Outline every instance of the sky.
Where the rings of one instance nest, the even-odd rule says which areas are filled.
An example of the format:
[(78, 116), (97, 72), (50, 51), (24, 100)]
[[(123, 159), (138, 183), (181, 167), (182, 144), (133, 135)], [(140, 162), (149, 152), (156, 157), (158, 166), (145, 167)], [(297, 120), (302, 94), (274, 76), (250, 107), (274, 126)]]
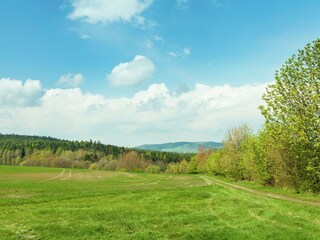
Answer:
[(1, 0), (0, 8), (0, 133), (9, 133), (48, 136), (72, 140), (99, 140), (104, 143), (124, 146), (181, 141), (222, 141), (228, 130), (245, 122), (255, 131), (261, 128), (264, 121), (257, 106), (263, 104), (261, 97), (267, 85), (273, 82), (275, 73), (289, 57), (310, 42), (320, 37), (320, 0), (242, 0), (49, 0)]

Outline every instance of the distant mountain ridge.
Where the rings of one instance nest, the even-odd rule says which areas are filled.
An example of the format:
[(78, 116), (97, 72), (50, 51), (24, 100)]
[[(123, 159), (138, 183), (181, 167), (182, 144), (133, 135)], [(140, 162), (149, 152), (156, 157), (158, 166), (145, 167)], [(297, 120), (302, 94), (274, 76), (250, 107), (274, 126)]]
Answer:
[(200, 147), (218, 149), (216, 148), (220, 148), (224, 145), (223, 144), (218, 142), (207, 141), (205, 142), (177, 142), (158, 144), (147, 144), (135, 147), (135, 148), (140, 149), (146, 150), (161, 151), (171, 152), (184, 153), (196, 153)]

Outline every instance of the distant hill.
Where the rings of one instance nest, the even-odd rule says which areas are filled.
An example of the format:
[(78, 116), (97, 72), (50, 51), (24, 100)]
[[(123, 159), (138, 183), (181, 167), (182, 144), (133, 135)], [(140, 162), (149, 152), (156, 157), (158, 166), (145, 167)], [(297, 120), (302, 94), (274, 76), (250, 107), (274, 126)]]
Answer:
[(223, 144), (218, 142), (175, 142), (173, 143), (153, 144), (147, 144), (139, 146), (136, 147), (136, 148), (145, 150), (160, 151), (172, 152), (183, 153), (196, 153), (200, 147), (209, 148), (214, 148), (212, 149), (220, 148), (224, 145)]

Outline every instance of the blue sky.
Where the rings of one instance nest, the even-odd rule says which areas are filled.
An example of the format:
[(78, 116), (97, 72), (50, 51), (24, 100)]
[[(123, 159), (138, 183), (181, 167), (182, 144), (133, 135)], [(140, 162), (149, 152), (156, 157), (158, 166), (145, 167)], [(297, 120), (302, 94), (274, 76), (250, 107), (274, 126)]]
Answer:
[[(0, 53), (0, 110), (3, 116), (0, 132), (48, 135), (71, 139), (97, 139), (110, 143), (130, 146), (145, 143), (186, 140), (190, 141), (207, 140), (221, 141), (228, 127), (247, 121), (256, 130), (263, 122), (256, 107), (266, 83), (273, 81), (274, 72), (296, 51), (320, 36), (320, 1), (274, 0), (127, 0), (64, 0), (45, 1), (41, 0), (6, 0), (0, 2), (0, 30), (1, 34)], [(38, 110), (47, 104), (54, 91), (71, 107), (68, 111), (61, 106), (41, 118), (44, 110)], [(89, 102), (87, 108), (77, 112), (63, 124), (55, 124), (55, 116), (68, 116), (70, 110), (82, 106), (82, 102), (76, 103), (66, 100), (75, 98), (74, 93), (82, 101)], [(26, 119), (37, 111), (42, 121), (33, 124), (17, 121), (16, 114)], [(238, 102), (251, 106), (250, 114), (239, 109)], [(66, 131), (69, 125), (79, 125), (82, 131)], [(124, 114), (132, 106), (132, 121), (118, 120), (131, 117)], [(241, 91), (248, 91), (249, 99), (236, 99), (236, 96), (243, 96)], [(25, 96), (19, 101), (8, 96)], [(201, 102), (197, 101), (200, 96), (208, 96)], [(181, 112), (180, 105), (191, 112)], [(88, 111), (91, 115), (82, 122)], [(208, 108), (210, 101), (216, 102)], [(256, 96), (252, 91), (261, 94)]]

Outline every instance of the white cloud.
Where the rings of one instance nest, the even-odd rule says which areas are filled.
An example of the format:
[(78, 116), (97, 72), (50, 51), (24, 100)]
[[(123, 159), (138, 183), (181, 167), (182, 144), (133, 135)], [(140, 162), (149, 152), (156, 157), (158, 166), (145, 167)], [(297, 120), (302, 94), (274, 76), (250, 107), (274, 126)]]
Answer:
[(180, 51), (169, 51), (168, 54), (170, 57), (185, 57), (190, 55), (191, 53), (191, 52), (190, 48), (185, 48)]
[(28, 80), (24, 83), (19, 80), (15, 80), (7, 78), (0, 78), (0, 107), (29, 106), (35, 104), (42, 93), (42, 87), (40, 81), (36, 80)]
[(164, 43), (164, 38), (163, 38), (159, 36), (155, 35), (153, 36), (149, 39), (145, 40), (144, 45), (146, 48), (150, 49), (152, 48), (159, 43)]
[(151, 78), (155, 70), (155, 67), (152, 61), (148, 58), (144, 56), (138, 55), (131, 61), (129, 62), (120, 63), (119, 65), (115, 66), (111, 72), (107, 77), (107, 79), (112, 85), (119, 86), (131, 86), (136, 85), (147, 80)]
[(156, 41), (164, 42), (164, 38), (160, 36), (156, 35), (155, 34), (152, 38)]
[(203, 84), (196, 84), (194, 88), (186, 92), (180, 93), (169, 90), (163, 82), (162, 84), (152, 84), (148, 89), (137, 92), (133, 97), (115, 98), (109, 98), (96, 94), (84, 93), (79, 89), (48, 89), (39, 100), (39, 104), (27, 107), (17, 101), (12, 103), (16, 107), (7, 107), (1, 102), (0, 107), (0, 132), (7, 133), (50, 135), (56, 137), (71, 139), (89, 139), (100, 140), (106, 143), (133, 146), (145, 143), (152, 143), (174, 141), (221, 140), (229, 128), (245, 122), (257, 129), (264, 120), (257, 108), (261, 103), (261, 95), (265, 90), (266, 84), (254, 84), (237, 87), (232, 87), (228, 85), (218, 86), (210, 86)]
[(83, 33), (80, 33), (80, 38), (85, 40), (91, 38), (91, 36), (87, 34)]
[(86, 39), (90, 39), (91, 37), (90, 35), (84, 32), (80, 29), (76, 28), (69, 28), (69, 30), (77, 33), (81, 39), (86, 40)]
[(188, 48), (184, 48), (183, 51), (183, 55), (187, 56), (191, 54), (191, 50)]
[(72, 88), (79, 87), (85, 80), (85, 79), (83, 75), (78, 73), (78, 74), (69, 73), (61, 76), (60, 77), (58, 81), (58, 85), (67, 88)]
[(128, 22), (134, 22), (139, 25), (142, 25), (148, 23), (141, 15), (142, 12), (149, 8), (152, 4), (154, 0), (71, 0), (73, 11), (67, 16), (72, 20), (81, 20), (91, 24), (101, 23), (105, 24), (119, 21)]
[(171, 57), (177, 57), (177, 53), (176, 53), (172, 51), (171, 51), (167, 53), (169, 54), (168, 55)]

